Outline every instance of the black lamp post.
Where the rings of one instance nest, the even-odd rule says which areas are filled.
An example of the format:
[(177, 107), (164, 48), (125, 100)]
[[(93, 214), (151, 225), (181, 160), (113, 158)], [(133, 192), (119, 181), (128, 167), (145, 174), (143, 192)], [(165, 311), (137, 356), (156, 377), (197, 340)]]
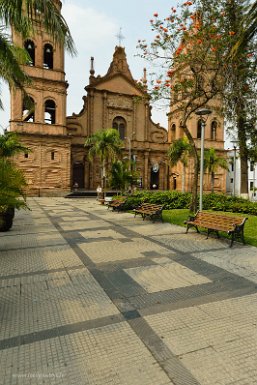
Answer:
[[(200, 161), (200, 195), (199, 206), (199, 210), (202, 211), (203, 193), (203, 187), (204, 167), (204, 143), (205, 129), (206, 121), (208, 117), (212, 112), (210, 109), (206, 108), (201, 108), (195, 112), (196, 114), (197, 115), (201, 117), (201, 151), (200, 156), (201, 154)], [(205, 120), (203, 117), (203, 116), (207, 116)]]

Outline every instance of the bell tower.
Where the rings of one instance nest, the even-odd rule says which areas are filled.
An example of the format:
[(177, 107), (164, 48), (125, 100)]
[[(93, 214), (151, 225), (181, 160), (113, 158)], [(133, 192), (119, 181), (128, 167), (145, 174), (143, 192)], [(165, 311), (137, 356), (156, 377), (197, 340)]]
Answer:
[[(66, 101), (68, 84), (65, 79), (64, 64), (64, 46), (51, 38), (40, 22), (40, 10), (34, 23), (35, 27), (33, 35), (24, 41), (18, 31), (12, 30), (13, 42), (17, 45), (25, 48), (29, 56), (28, 62), (23, 68), (31, 80), (25, 87), (26, 96), (20, 89), (11, 89), (11, 111), (10, 130), (18, 133), (21, 141), (30, 148), (31, 152), (17, 156), (17, 164), (24, 172), (28, 183), (30, 195), (63, 195), (70, 190), (70, 171), (71, 141), (66, 128)], [(56, 7), (61, 12), (61, 1), (53, 0)]]

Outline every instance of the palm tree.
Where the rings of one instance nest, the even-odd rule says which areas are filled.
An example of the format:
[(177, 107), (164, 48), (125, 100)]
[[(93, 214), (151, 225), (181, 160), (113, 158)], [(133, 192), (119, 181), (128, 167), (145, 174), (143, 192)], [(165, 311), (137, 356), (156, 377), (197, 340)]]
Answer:
[(245, 47), (248, 43), (250, 41), (253, 39), (257, 32), (257, 1), (255, 0), (248, 11), (246, 15), (243, 19), (242, 32), (239, 39), (233, 47), (231, 52), (234, 57), (243, 49), (245, 49)]
[[(5, 28), (2, 26), (0, 26), (0, 78), (6, 82), (11, 86), (16, 86), (23, 89), (23, 83), (29, 82), (29, 78), (23, 71), (20, 65), (25, 64), (28, 60), (28, 56), (24, 49), (17, 47), (12, 44), (8, 35), (4, 32)], [(0, 108), (3, 109), (2, 102), (0, 98)]]
[(121, 193), (124, 194), (124, 191), (136, 181), (138, 175), (135, 171), (131, 170), (129, 164), (120, 160), (113, 162), (111, 169), (111, 178), (110, 183), (111, 187), (117, 190), (121, 190)]
[(4, 211), (9, 207), (16, 208), (23, 208), (27, 207), (25, 200), (25, 189), (27, 185), (25, 178), (21, 170), (15, 167), (9, 159), (4, 158), (0, 158), (0, 213)]
[(172, 167), (176, 166), (179, 162), (181, 162), (183, 166), (182, 181), (182, 192), (185, 192), (185, 179), (186, 167), (188, 163), (188, 159), (189, 157), (192, 153), (192, 147), (187, 138), (188, 137), (184, 137), (174, 141), (168, 150), (168, 151), (167, 155), (169, 160)]
[(211, 191), (213, 194), (214, 190), (214, 183), (215, 173), (219, 167), (228, 170), (228, 166), (227, 161), (225, 158), (221, 157), (218, 156), (214, 148), (209, 148), (211, 149), (205, 150), (204, 157), (204, 169), (208, 171), (209, 174), (211, 174)]
[[(35, 26), (39, 21), (43, 25), (46, 31), (53, 37), (54, 41), (64, 45), (65, 47), (72, 55), (76, 53), (74, 43), (67, 24), (65, 20), (60, 13), (58, 9), (56, 0), (0, 0), (0, 78), (5, 81), (10, 85), (14, 85), (22, 89), (24, 83), (29, 79), (22, 69), (20, 65), (27, 63), (28, 56), (24, 49), (13, 45), (8, 34), (5, 30), (11, 26), (18, 32), (19, 32), (24, 40), (32, 36), (35, 31)], [(2, 107), (1, 99), (0, 101), (0, 107)]]
[(5, 231), (9, 230), (12, 226), (15, 210), (16, 209), (24, 208), (28, 208), (26, 201), (25, 192), (27, 184), (24, 176), (21, 170), (17, 169), (8, 158), (0, 157), (0, 231)]
[(85, 147), (88, 147), (88, 157), (91, 162), (96, 157), (100, 157), (101, 169), (101, 185), (103, 193), (104, 193), (106, 174), (107, 169), (108, 161), (112, 161), (116, 160), (120, 152), (121, 147), (122, 143), (120, 139), (118, 131), (116, 129), (110, 128), (111, 129), (102, 130), (95, 133), (93, 135), (86, 139), (85, 143)]
[(21, 152), (24, 153), (30, 152), (29, 148), (26, 147), (21, 144), (17, 136), (14, 132), (11, 132), (5, 131), (3, 135), (0, 135), (0, 158), (7, 158), (11, 157), (16, 154)]
[(257, 1), (255, 0), (248, 12), (246, 19), (247, 28), (245, 32), (245, 38), (248, 40), (252, 39), (255, 35), (257, 31)]
[(30, 151), (29, 149), (21, 144), (16, 134), (12, 132), (5, 131), (3, 135), (0, 135), (0, 231), (6, 231), (10, 229), (12, 225), (15, 209), (27, 208), (25, 197), (25, 192), (27, 184), (22, 171), (15, 167), (10, 158), (17, 153), (21, 152), (25, 153)]

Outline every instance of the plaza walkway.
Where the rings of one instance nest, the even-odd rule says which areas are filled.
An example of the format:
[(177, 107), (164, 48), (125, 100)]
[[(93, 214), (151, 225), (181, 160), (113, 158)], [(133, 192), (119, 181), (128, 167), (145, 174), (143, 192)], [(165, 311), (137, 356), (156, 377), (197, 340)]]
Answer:
[(184, 228), (166, 224), (145, 221), (128, 213), (115, 213), (98, 204), (95, 199), (33, 198), (29, 200), (31, 211), (17, 213), (12, 231), (0, 234), (0, 385), (47, 384), (84, 385), (257, 385), (257, 248), (236, 244), (231, 250), (227, 241), (213, 238), (208, 239), (192, 231), (187, 235)]

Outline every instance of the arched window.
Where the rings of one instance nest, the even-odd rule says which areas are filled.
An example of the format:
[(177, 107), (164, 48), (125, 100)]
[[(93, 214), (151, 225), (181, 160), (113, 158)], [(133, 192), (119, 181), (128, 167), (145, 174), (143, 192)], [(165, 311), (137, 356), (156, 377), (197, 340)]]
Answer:
[(212, 140), (216, 140), (217, 128), (217, 121), (212, 121), (211, 126), (211, 138)]
[(201, 138), (201, 126), (202, 122), (200, 118), (197, 123), (197, 138)]
[(176, 125), (174, 122), (171, 126), (171, 139), (172, 141), (175, 140), (176, 132)]
[(54, 101), (52, 100), (47, 100), (45, 103), (45, 117), (44, 119), (45, 123), (50, 124), (55, 124), (56, 122), (56, 106)]
[(24, 47), (28, 54), (29, 54), (29, 58), (28, 65), (33, 66), (35, 65), (35, 45), (33, 41), (31, 40), (26, 40), (24, 44)]
[(114, 118), (112, 125), (113, 128), (118, 130), (119, 134), (121, 140), (124, 140), (126, 135), (126, 122), (124, 118), (119, 116)]
[(35, 105), (34, 101), (32, 97), (25, 97), (23, 101), (22, 119), (22, 120), (26, 122), (34, 122), (35, 120)]
[(43, 67), (46, 69), (52, 69), (53, 67), (53, 49), (52, 45), (48, 44), (45, 44), (44, 47), (43, 63)]

